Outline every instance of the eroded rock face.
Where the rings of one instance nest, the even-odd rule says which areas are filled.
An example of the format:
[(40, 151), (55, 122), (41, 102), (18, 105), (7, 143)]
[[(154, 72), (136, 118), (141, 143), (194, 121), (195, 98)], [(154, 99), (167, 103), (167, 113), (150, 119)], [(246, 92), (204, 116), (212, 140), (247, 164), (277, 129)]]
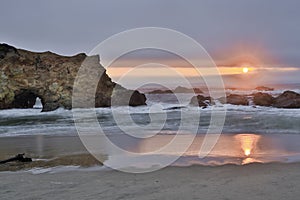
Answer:
[[(19, 108), (32, 108), (35, 103), (36, 96), (41, 99), (43, 106), (43, 111), (51, 111), (61, 107), (68, 109), (72, 109), (72, 96), (74, 80), (80, 67), (83, 62), (87, 62), (87, 64), (92, 65), (98, 70), (101, 76), (97, 86), (96, 92), (93, 93), (95, 97), (95, 106), (100, 107), (111, 106), (111, 99), (114, 88), (117, 88), (115, 93), (119, 94), (114, 98), (118, 100), (115, 105), (129, 105), (133, 106), (144, 105), (146, 100), (145, 95), (137, 91), (127, 90), (114, 82), (107, 76), (105, 69), (100, 65), (98, 56), (88, 57), (84, 54), (80, 54), (70, 57), (58, 55), (50, 52), (36, 53), (15, 48), (5, 44), (0, 44), (0, 109)], [(86, 85), (81, 87), (88, 91), (92, 86)]]
[(274, 102), (275, 98), (270, 95), (270, 94), (258, 92), (253, 95), (253, 102), (255, 105), (264, 106), (272, 106)]
[(279, 108), (300, 108), (300, 94), (297, 93), (292, 91), (286, 91), (280, 95), (276, 98), (275, 97), (275, 101), (273, 105), (273, 106)]

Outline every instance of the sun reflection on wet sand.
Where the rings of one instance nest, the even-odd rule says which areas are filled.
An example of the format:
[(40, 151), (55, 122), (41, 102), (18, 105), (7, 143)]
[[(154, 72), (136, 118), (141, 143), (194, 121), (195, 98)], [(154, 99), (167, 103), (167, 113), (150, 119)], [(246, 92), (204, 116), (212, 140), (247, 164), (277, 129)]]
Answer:
[(240, 135), (236, 135), (235, 138), (240, 144), (240, 148), (241, 148), (245, 158), (242, 163), (243, 164), (248, 164), (253, 162), (257, 162), (258, 161), (254, 158), (253, 157), (255, 156), (255, 152), (257, 145), (257, 144), (261, 137), (260, 135), (250, 134), (238, 134)]
[[(193, 164), (215, 165), (232, 164), (243, 165), (252, 163), (285, 162), (289, 157), (291, 155), (295, 155), (295, 152), (299, 152), (298, 139), (294, 139), (295, 136), (262, 135), (254, 134), (225, 134), (221, 135), (217, 143), (209, 154), (204, 158), (200, 160), (198, 156), (205, 137), (204, 135), (199, 135), (195, 137), (193, 142), (185, 152), (181, 154), (183, 144), (190, 140), (193, 135), (189, 135), (178, 135), (179, 138), (174, 145), (163, 152), (159, 152), (155, 151), (174, 141), (172, 141), (175, 135), (157, 135), (154, 137), (140, 140), (133, 144), (132, 148), (127, 150), (138, 153), (141, 153), (146, 156), (159, 156), (157, 157), (181, 156), (177, 163), (184, 165)], [(300, 152), (299, 154), (299, 161), (300, 159)], [(123, 138), (121, 142), (124, 142)]]
[(245, 149), (244, 151), (246, 156), (249, 156), (251, 153), (251, 149)]

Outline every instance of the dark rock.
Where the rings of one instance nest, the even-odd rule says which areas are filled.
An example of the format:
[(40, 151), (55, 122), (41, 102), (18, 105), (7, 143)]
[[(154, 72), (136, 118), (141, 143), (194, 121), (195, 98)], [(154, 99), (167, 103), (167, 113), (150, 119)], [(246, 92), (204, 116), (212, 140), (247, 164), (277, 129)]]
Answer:
[(173, 90), (158, 90), (160, 89), (151, 91), (150, 90), (149, 94), (165, 94), (180, 93), (197, 93), (195, 94), (204, 93), (198, 88), (187, 88), (179, 86), (177, 87)]
[(256, 90), (261, 91), (273, 91), (274, 89), (275, 88), (271, 88), (263, 86), (259, 86), (255, 88)]
[(191, 105), (197, 106), (205, 108), (210, 105), (211, 105), (211, 97), (205, 97), (201, 95), (199, 95), (192, 97), (192, 98), (190, 102), (190, 106)]
[(6, 163), (18, 161), (19, 162), (32, 162), (32, 159), (30, 158), (24, 157), (25, 154), (19, 154), (14, 157), (10, 158), (6, 160), (0, 161), (0, 164), (4, 164)]
[[(78, 71), (81, 65), (87, 65), (92, 67), (98, 76), (99, 81), (95, 92), (91, 90), (92, 85), (88, 84), (79, 86), (82, 91), (86, 91), (93, 95), (95, 102), (94, 104), (87, 104), (83, 101), (77, 107), (84, 107), (84, 105), (90, 105), (100, 107), (111, 106), (112, 94), (116, 87), (120, 96), (115, 97), (119, 99), (120, 105), (134, 105), (132, 106), (145, 105), (146, 100), (145, 95), (136, 91), (128, 90), (113, 82), (107, 74), (103, 66), (101, 66), (99, 56), (93, 56), (89, 57), (84, 54), (80, 54), (70, 57), (58, 55), (50, 52), (36, 53), (15, 48), (5, 44), (0, 44), (0, 109), (19, 108), (32, 108), (35, 103), (36, 96), (40, 98), (43, 105), (43, 111), (51, 111), (61, 107), (68, 109), (72, 109), (72, 98), (74, 82)], [(92, 100), (85, 98), (81, 99), (92, 102)], [(127, 100), (124, 99), (126, 96)]]
[(270, 95), (270, 94), (258, 92), (253, 95), (253, 100), (254, 104), (261, 106), (272, 106), (274, 102), (275, 98)]
[(124, 105), (135, 106), (146, 105), (146, 98), (144, 94), (142, 94), (135, 90), (130, 90), (118, 89), (113, 92), (112, 99), (111, 98), (112, 105)]
[(280, 95), (279, 96), (275, 98), (275, 102), (274, 102), (273, 106), (279, 108), (300, 108), (300, 94), (297, 93), (292, 91), (286, 91)]
[(200, 89), (198, 88), (193, 88), (194, 92), (194, 93), (199, 94), (204, 92)]
[(149, 94), (171, 94), (174, 92), (171, 90), (152, 90), (154, 91), (150, 91)]
[(236, 105), (249, 105), (249, 103), (247, 97), (243, 96), (244, 95), (231, 94), (227, 96), (226, 99), (223, 97), (219, 99), (220, 102), (224, 104), (225, 103)]
[(15, 54), (17, 53), (17, 49), (16, 48), (6, 44), (0, 44), (0, 59), (2, 59), (8, 54)]
[[(12, 106), (15, 108), (33, 108), (34, 105), (37, 97), (34, 93), (24, 90), (25, 91), (21, 90), (17, 92), (16, 91), (14, 101), (12, 102)], [(25, 98), (28, 101), (24, 101)]]
[(165, 108), (162, 110), (176, 110), (184, 108), (186, 108), (186, 106), (174, 106), (172, 107)]

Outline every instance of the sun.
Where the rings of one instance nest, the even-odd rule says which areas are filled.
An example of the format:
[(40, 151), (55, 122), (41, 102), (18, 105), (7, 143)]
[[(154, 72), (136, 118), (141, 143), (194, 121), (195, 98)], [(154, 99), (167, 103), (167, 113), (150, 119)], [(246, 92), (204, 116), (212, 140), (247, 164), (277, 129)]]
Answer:
[(248, 67), (243, 67), (242, 71), (244, 72), (242, 73), (248, 73), (249, 71)]

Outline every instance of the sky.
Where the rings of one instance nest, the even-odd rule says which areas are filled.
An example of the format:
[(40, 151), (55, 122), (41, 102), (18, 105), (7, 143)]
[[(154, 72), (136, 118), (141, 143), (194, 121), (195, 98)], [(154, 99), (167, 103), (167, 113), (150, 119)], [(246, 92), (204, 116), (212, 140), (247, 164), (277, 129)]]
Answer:
[[(49, 1), (29, 0), (24, 1), (10, 0), (2, 0), (0, 10), (1, 27), (0, 34), (0, 43), (7, 43), (17, 47), (34, 51), (50, 51), (65, 55), (72, 55), (82, 52), (88, 53), (100, 42), (115, 34), (129, 29), (143, 27), (160, 27), (173, 29), (181, 32), (194, 39), (204, 47), (219, 67), (222, 74), (227, 76), (231, 74), (235, 77), (239, 73), (243, 76), (242, 69), (245, 64), (249, 66), (249, 74), (260, 73), (268, 74), (268, 77), (260, 78), (267, 83), (298, 83), (300, 74), (300, 41), (299, 37), (300, 33), (300, 1), (296, 0), (221, 0), (201, 0), (195, 1), (163, 0), (154, 0), (150, 1), (142, 0), (114, 0), (100, 1), (92, 0), (80, 1), (76, 0), (72, 1), (54, 0)], [(120, 69), (112, 68), (107, 71), (116, 79), (120, 74)], [(185, 65), (179, 66), (180, 61), (173, 59), (172, 64), (176, 63), (177, 68), (189, 68)], [(129, 56), (129, 59), (142, 57), (140, 53), (135, 56)], [(141, 73), (137, 76), (147, 76), (148, 73)], [(123, 64), (123, 68), (132, 67)], [(170, 60), (171, 55), (165, 57)]]

